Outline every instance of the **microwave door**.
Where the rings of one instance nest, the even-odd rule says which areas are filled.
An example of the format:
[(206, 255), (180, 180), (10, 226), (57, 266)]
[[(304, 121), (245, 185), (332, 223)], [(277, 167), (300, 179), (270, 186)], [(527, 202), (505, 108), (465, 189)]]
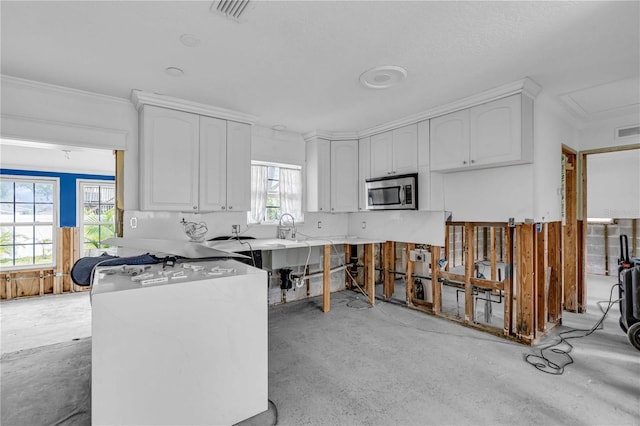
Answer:
[(380, 206), (380, 207), (397, 205), (401, 202), (400, 190), (400, 186), (391, 186), (393, 187), (388, 187), (370, 188), (368, 192), (369, 205), (373, 207)]

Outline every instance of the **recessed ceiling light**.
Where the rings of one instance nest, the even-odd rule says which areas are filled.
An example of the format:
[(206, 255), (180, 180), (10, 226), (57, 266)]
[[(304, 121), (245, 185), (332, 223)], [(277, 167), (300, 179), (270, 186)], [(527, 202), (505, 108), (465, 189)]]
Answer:
[(381, 89), (391, 87), (396, 85), (403, 81), (407, 77), (407, 72), (404, 68), (397, 66), (379, 66), (362, 73), (359, 80), (365, 87), (377, 89)]
[(287, 129), (287, 126), (286, 126), (282, 124), (277, 124), (272, 126), (272, 129), (278, 131), (282, 131)]
[(171, 76), (175, 77), (179, 77), (183, 75), (184, 73), (185, 72), (181, 69), (177, 67), (167, 67), (165, 70), (166, 73)]
[(180, 40), (182, 44), (188, 47), (197, 47), (200, 43), (200, 39), (195, 36), (196, 35), (188, 34), (184, 34), (180, 36)]

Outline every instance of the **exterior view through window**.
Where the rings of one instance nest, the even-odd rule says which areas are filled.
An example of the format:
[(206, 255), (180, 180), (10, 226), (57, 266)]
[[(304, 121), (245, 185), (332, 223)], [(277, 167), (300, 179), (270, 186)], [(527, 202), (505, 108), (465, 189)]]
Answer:
[(248, 214), (248, 223), (278, 223), (282, 214), (289, 213), (298, 221), (302, 222), (302, 185), (301, 170), (299, 166), (263, 163), (253, 162), (252, 167), (251, 190), (251, 210)]
[(81, 228), (80, 234), (82, 241), (82, 251), (81, 256), (98, 256), (107, 250), (108, 246), (103, 243), (104, 240), (115, 236), (115, 186), (113, 183), (93, 181), (82, 181), (79, 183), (80, 203), (80, 211), (79, 218)]
[(55, 229), (57, 225), (58, 181), (54, 179), (18, 178), (3, 176), (0, 180), (0, 267), (4, 268), (54, 264)]

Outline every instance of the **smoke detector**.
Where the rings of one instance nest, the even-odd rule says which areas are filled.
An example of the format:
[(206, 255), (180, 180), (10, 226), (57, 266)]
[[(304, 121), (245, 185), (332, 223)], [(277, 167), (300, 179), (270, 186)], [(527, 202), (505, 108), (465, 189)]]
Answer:
[[(245, 13), (254, 6), (253, 2), (250, 0), (215, 0), (210, 7), (211, 12), (222, 15), (237, 22), (243, 22), (246, 20)], [(248, 6), (251, 2), (251, 7)]]

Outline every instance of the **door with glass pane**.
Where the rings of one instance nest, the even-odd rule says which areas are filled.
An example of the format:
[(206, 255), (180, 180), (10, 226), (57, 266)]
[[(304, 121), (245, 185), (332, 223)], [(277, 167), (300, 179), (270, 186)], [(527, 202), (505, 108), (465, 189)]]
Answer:
[(104, 240), (115, 236), (115, 183), (108, 181), (79, 181), (79, 203), (80, 211), (78, 216), (79, 233), (81, 241), (81, 257), (92, 256), (98, 256), (105, 252), (113, 252), (108, 245), (104, 244)]

